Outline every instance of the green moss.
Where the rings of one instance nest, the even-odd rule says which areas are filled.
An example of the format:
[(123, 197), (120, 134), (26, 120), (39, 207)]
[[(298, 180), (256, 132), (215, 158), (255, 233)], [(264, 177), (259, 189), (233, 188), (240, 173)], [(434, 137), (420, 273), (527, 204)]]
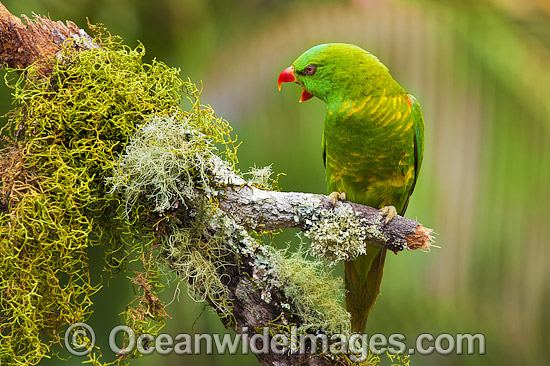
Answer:
[[(375, 366), (380, 365), (381, 361), (381, 354), (368, 351), (366, 354), (358, 355), (356, 356), (344, 354), (332, 354), (326, 355), (326, 358), (331, 359), (333, 363), (338, 365), (353, 366), (351, 365), (360, 366)], [(402, 354), (392, 354), (387, 351), (385, 355), (391, 363), (390, 366), (410, 366), (410, 356)]]
[[(179, 71), (156, 61), (146, 64), (141, 61), (145, 51), (141, 45), (134, 49), (123, 46), (115, 39), (108, 37), (98, 41), (103, 47), (75, 53), (69, 44), (54, 63), (51, 76), (40, 75), (38, 66), (31, 66), (18, 75), (14, 69), (7, 72), (6, 82), (13, 90), (14, 109), (9, 116), (8, 126), (14, 137), (2, 154), (0, 165), (9, 174), (2, 177), (2, 209), (0, 215), (0, 302), (1, 323), (0, 363), (36, 364), (51, 351), (52, 344), (59, 341), (63, 326), (87, 319), (91, 311), (91, 297), (100, 287), (99, 283), (91, 283), (88, 270), (87, 247), (103, 244), (108, 265), (112, 271), (120, 271), (131, 261), (142, 261), (143, 279), (135, 283), (140, 297), (129, 320), (135, 321), (134, 327), (150, 327), (140, 313), (147, 312), (156, 323), (163, 321), (163, 305), (154, 304), (155, 293), (160, 287), (156, 270), (145, 259), (156, 243), (151, 225), (158, 219), (144, 206), (136, 205), (135, 225), (129, 226), (121, 217), (122, 212), (117, 196), (109, 195), (105, 178), (111, 175), (115, 161), (139, 126), (150, 119), (181, 114), (181, 102), (186, 98), (196, 104), (198, 91), (195, 85), (178, 77)], [(15, 155), (20, 165), (9, 165)], [(226, 127), (220, 127), (218, 137), (226, 131)], [(206, 132), (215, 135), (217, 126)], [(218, 138), (221, 143), (232, 143)]]
[(344, 294), (344, 286), (341, 277), (334, 277), (324, 262), (317, 260), (310, 260), (305, 257), (305, 250), (300, 250), (289, 254), (284, 250), (273, 250), (270, 262), (274, 269), (286, 296), (291, 299), (298, 316), (302, 318), (304, 323), (298, 331), (303, 332), (310, 330), (320, 330), (329, 334), (341, 333), (350, 334), (350, 315), (343, 306)]
[(243, 176), (247, 178), (248, 184), (261, 188), (265, 189), (274, 190), (279, 190), (279, 184), (278, 180), (281, 175), (286, 175), (283, 173), (278, 173), (276, 177), (272, 178), (274, 173), (271, 165), (260, 168), (254, 166), (250, 168), (248, 172), (244, 173)]

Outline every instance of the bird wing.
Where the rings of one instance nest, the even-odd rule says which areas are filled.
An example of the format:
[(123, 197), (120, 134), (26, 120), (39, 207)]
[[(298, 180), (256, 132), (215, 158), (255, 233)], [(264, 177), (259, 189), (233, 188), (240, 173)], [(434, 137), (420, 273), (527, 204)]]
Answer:
[(405, 204), (400, 215), (404, 214), (408, 206), (410, 198), (414, 190), (419, 174), (423, 158), (424, 142), (424, 122), (420, 105), (414, 96), (408, 94), (409, 98), (411, 101), (411, 114), (415, 131), (414, 136), (414, 159), (415, 157), (414, 166), (415, 172), (414, 179), (412, 184)]

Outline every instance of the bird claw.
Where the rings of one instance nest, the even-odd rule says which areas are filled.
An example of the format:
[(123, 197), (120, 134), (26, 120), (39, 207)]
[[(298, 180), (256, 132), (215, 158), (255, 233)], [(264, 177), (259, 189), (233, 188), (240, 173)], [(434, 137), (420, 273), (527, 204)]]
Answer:
[(328, 196), (333, 206), (335, 206), (337, 201), (339, 200), (341, 201), (345, 201), (346, 199), (346, 193), (344, 192), (339, 193), (341, 192), (333, 191), (335, 192), (330, 193), (329, 196)]
[(387, 225), (397, 214), (396, 208), (394, 206), (390, 205), (389, 206), (385, 206), (381, 209), (381, 213), (384, 218), (385, 216), (385, 219), (384, 224)]

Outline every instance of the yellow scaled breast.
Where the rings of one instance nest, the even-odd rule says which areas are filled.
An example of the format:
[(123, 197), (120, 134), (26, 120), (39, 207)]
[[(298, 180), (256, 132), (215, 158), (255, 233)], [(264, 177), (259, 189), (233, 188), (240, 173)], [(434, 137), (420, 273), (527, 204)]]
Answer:
[(339, 110), (328, 111), (330, 130), (325, 130), (326, 176), (329, 191), (345, 192), (349, 200), (377, 207), (393, 204), (397, 206), (407, 195), (415, 179), (414, 160), (414, 132), (410, 106), (402, 95), (388, 96), (384, 93), (377, 96), (370, 95), (356, 101), (343, 102)]

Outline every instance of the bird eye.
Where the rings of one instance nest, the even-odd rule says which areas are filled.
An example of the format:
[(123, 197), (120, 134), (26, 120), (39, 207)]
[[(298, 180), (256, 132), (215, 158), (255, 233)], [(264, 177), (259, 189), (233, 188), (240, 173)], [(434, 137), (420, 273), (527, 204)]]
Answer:
[(304, 70), (307, 75), (312, 75), (316, 72), (317, 66), (315, 65), (310, 65), (306, 67), (305, 70)]

